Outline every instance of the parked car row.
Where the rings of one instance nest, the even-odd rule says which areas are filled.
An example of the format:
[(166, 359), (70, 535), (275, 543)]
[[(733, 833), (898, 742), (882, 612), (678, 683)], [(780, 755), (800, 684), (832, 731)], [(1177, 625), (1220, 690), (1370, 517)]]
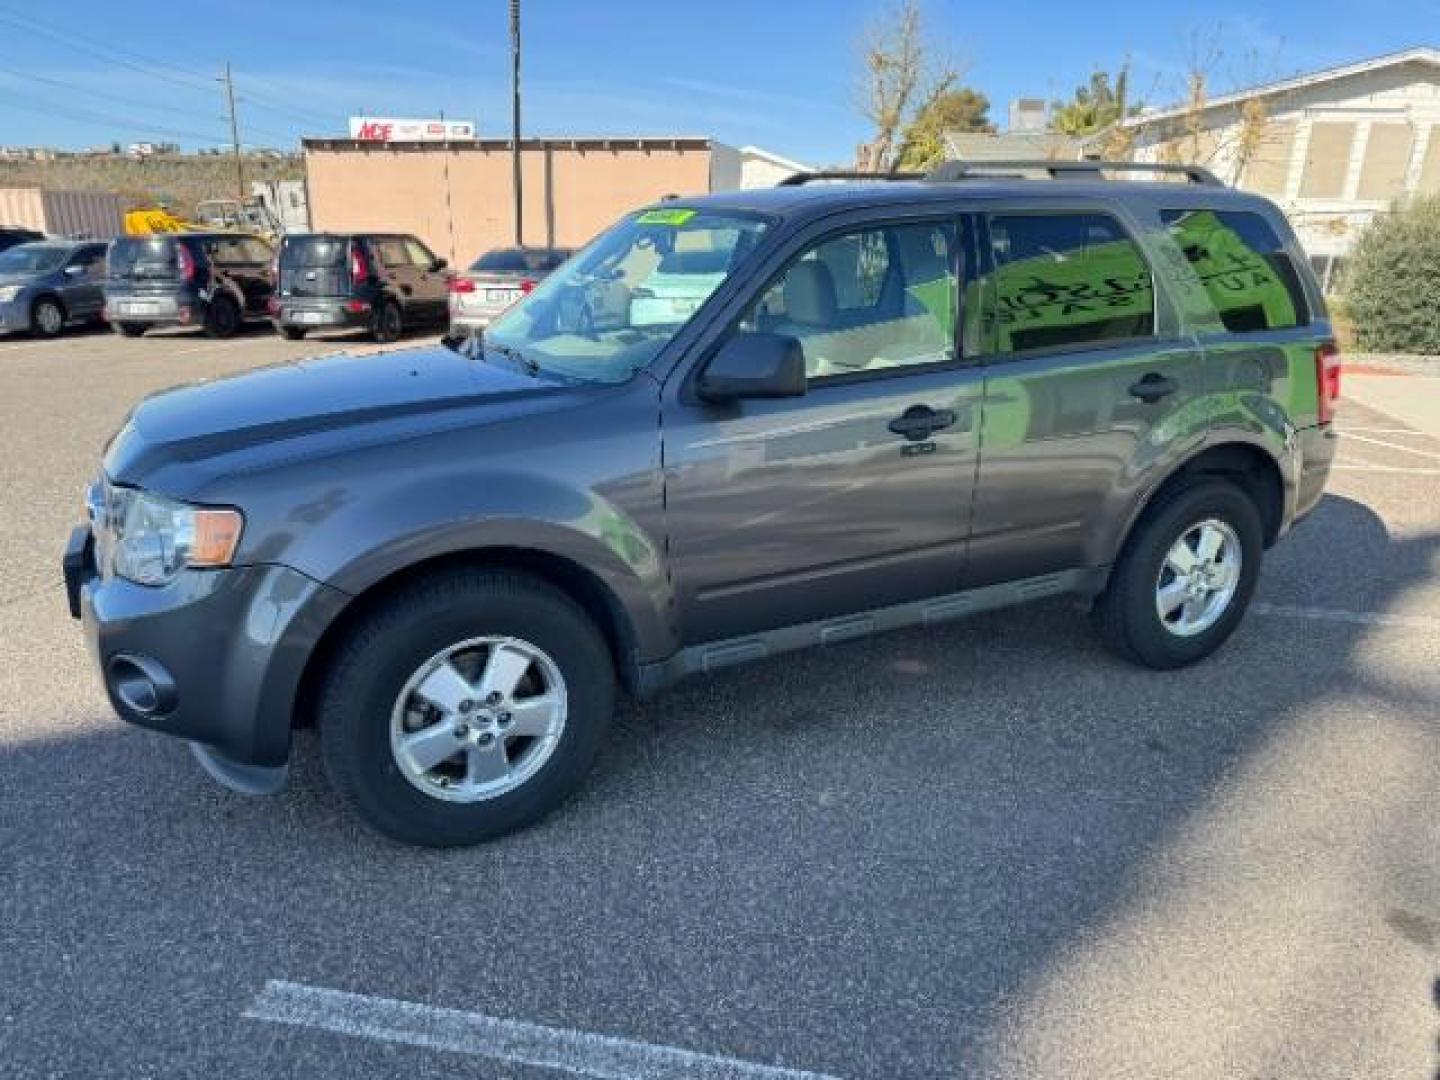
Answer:
[(217, 338), (230, 337), (248, 324), (268, 321), (287, 339), (298, 340), (311, 330), (350, 329), (367, 331), (377, 341), (390, 343), (412, 328), (452, 326), (453, 331), (472, 334), (525, 294), (569, 256), (567, 249), (504, 249), (482, 255), (467, 271), (456, 273), (416, 236), (398, 233), (300, 233), (283, 236), (277, 248), (255, 234), (216, 231), (120, 237), (110, 242), (53, 241), (28, 237), (0, 252), (0, 329), (55, 337), (71, 324), (104, 320), (119, 334), (135, 338), (154, 326), (194, 326)]

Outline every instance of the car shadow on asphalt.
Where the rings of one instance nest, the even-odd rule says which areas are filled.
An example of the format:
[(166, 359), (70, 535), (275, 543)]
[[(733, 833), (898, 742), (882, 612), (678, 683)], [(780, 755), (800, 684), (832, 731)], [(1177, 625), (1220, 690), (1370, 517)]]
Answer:
[[(595, 775), (575, 799), (540, 825), (485, 847), (446, 853), (403, 848), (368, 834), (323, 783), (313, 734), (300, 733), (289, 793), (254, 801), (214, 788), (175, 741), (116, 725), (105, 734), (18, 743), (0, 752), (0, 827), (8, 868), (0, 942), (16, 986), (72, 986), (78, 1008), (103, 1015), (183, 986), (236, 1014), (265, 978), (283, 977), (441, 1004), (496, 1005), (499, 1013), (696, 1046), (848, 1076), (1008, 1075), (1120, 1075), (1173, 1034), (1220, 1076), (1248, 1057), (1238, 1038), (1273, 1047), (1296, 996), (1310, 1002), (1327, 957), (1357, 937), (1384, 959), (1438, 917), (1433, 896), (1404, 864), (1433, 839), (1433, 822), (1406, 817), (1404, 804), (1437, 761), (1436, 733), (1405, 718), (1435, 705), (1425, 688), (1374, 662), (1376, 626), (1252, 615), (1222, 653), (1188, 671), (1160, 674), (1129, 667), (1100, 650), (1075, 606), (1051, 602), (775, 659), (683, 684), (646, 705), (624, 704)], [(1440, 534), (1394, 537), (1363, 503), (1332, 495), (1266, 563), (1260, 600), (1385, 614), (1434, 578)], [(456, 950), (456, 910), (505, 913), (505, 935)], [(1381, 885), (1402, 894), (1391, 910), (1340, 919), (1327, 892), (1349, 890), (1351, 903)], [(1314, 931), (1293, 951), (1270, 952), (1276, 917)], [(1372, 566), (1360, 587), (1338, 582), (1334, 551)], [(1352, 957), (1356, 993), (1400, 993)], [(119, 984), (75, 982), (87, 963), (128, 974)], [(103, 1051), (79, 1038), (75, 1061)]]

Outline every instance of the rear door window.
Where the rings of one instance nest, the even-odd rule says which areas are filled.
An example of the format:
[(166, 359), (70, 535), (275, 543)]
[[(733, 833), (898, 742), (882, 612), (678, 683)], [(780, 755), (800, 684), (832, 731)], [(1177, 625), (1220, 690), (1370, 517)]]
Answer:
[(373, 246), (381, 263), (386, 267), (393, 270), (405, 267), (410, 264), (410, 259), (404, 243), (400, 238), (386, 237), (373, 241)]
[(1161, 219), (1201, 281), (1226, 331), (1241, 333), (1292, 328), (1309, 322), (1308, 306), (1297, 268), (1274, 228), (1260, 214), (1206, 209), (1161, 210)]
[(998, 215), (988, 218), (989, 264), (983, 285), (988, 289), (994, 327), (993, 350), (1000, 355), (1070, 347), (1092, 348), (1150, 338), (1155, 335), (1155, 293), (1152, 273), (1140, 248), (1116, 219), (1105, 214), (1080, 212)]

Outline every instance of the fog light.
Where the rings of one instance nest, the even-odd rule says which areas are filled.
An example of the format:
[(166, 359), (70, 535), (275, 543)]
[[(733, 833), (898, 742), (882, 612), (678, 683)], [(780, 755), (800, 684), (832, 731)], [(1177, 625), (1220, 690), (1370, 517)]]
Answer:
[(114, 696), (127, 708), (141, 716), (159, 716), (168, 713), (175, 707), (177, 696), (174, 682), (167, 670), (156, 661), (148, 657), (120, 654), (112, 658), (107, 666), (107, 677)]

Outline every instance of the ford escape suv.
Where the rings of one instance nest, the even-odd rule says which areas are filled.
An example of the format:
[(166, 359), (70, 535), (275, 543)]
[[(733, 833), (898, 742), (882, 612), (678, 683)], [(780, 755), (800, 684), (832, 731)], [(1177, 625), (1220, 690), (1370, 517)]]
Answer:
[(199, 326), (211, 337), (226, 338), (238, 333), (246, 323), (265, 319), (273, 284), (270, 265), (274, 254), (266, 240), (249, 234), (216, 232), (121, 237), (111, 242), (108, 253), (104, 291), (104, 315), (121, 336), (136, 337), (155, 326)]
[(1207, 657), (1231, 635), (1249, 603), (1265, 551), (1318, 503), (1331, 463), (1340, 365), (1321, 298), (1291, 230), (1271, 202), (1222, 187), (1201, 169), (1178, 170), (1179, 182), (1118, 182), (1111, 167), (1049, 164), (991, 174), (954, 163), (919, 181), (837, 183), (807, 174), (776, 188), (668, 201), (625, 216), (476, 337), (447, 349), (305, 360), (147, 398), (112, 440), (64, 559), (67, 592), (114, 708), (125, 720), (187, 739), (211, 774), (240, 791), (276, 791), (284, 782), (295, 727), (316, 723), (328, 777), (372, 826), (400, 840), (437, 846), (477, 842), (534, 821), (579, 785), (603, 740), (618, 687), (644, 697), (687, 674), (1064, 593), (1089, 602), (1100, 637), (1123, 658), (1161, 670)]

